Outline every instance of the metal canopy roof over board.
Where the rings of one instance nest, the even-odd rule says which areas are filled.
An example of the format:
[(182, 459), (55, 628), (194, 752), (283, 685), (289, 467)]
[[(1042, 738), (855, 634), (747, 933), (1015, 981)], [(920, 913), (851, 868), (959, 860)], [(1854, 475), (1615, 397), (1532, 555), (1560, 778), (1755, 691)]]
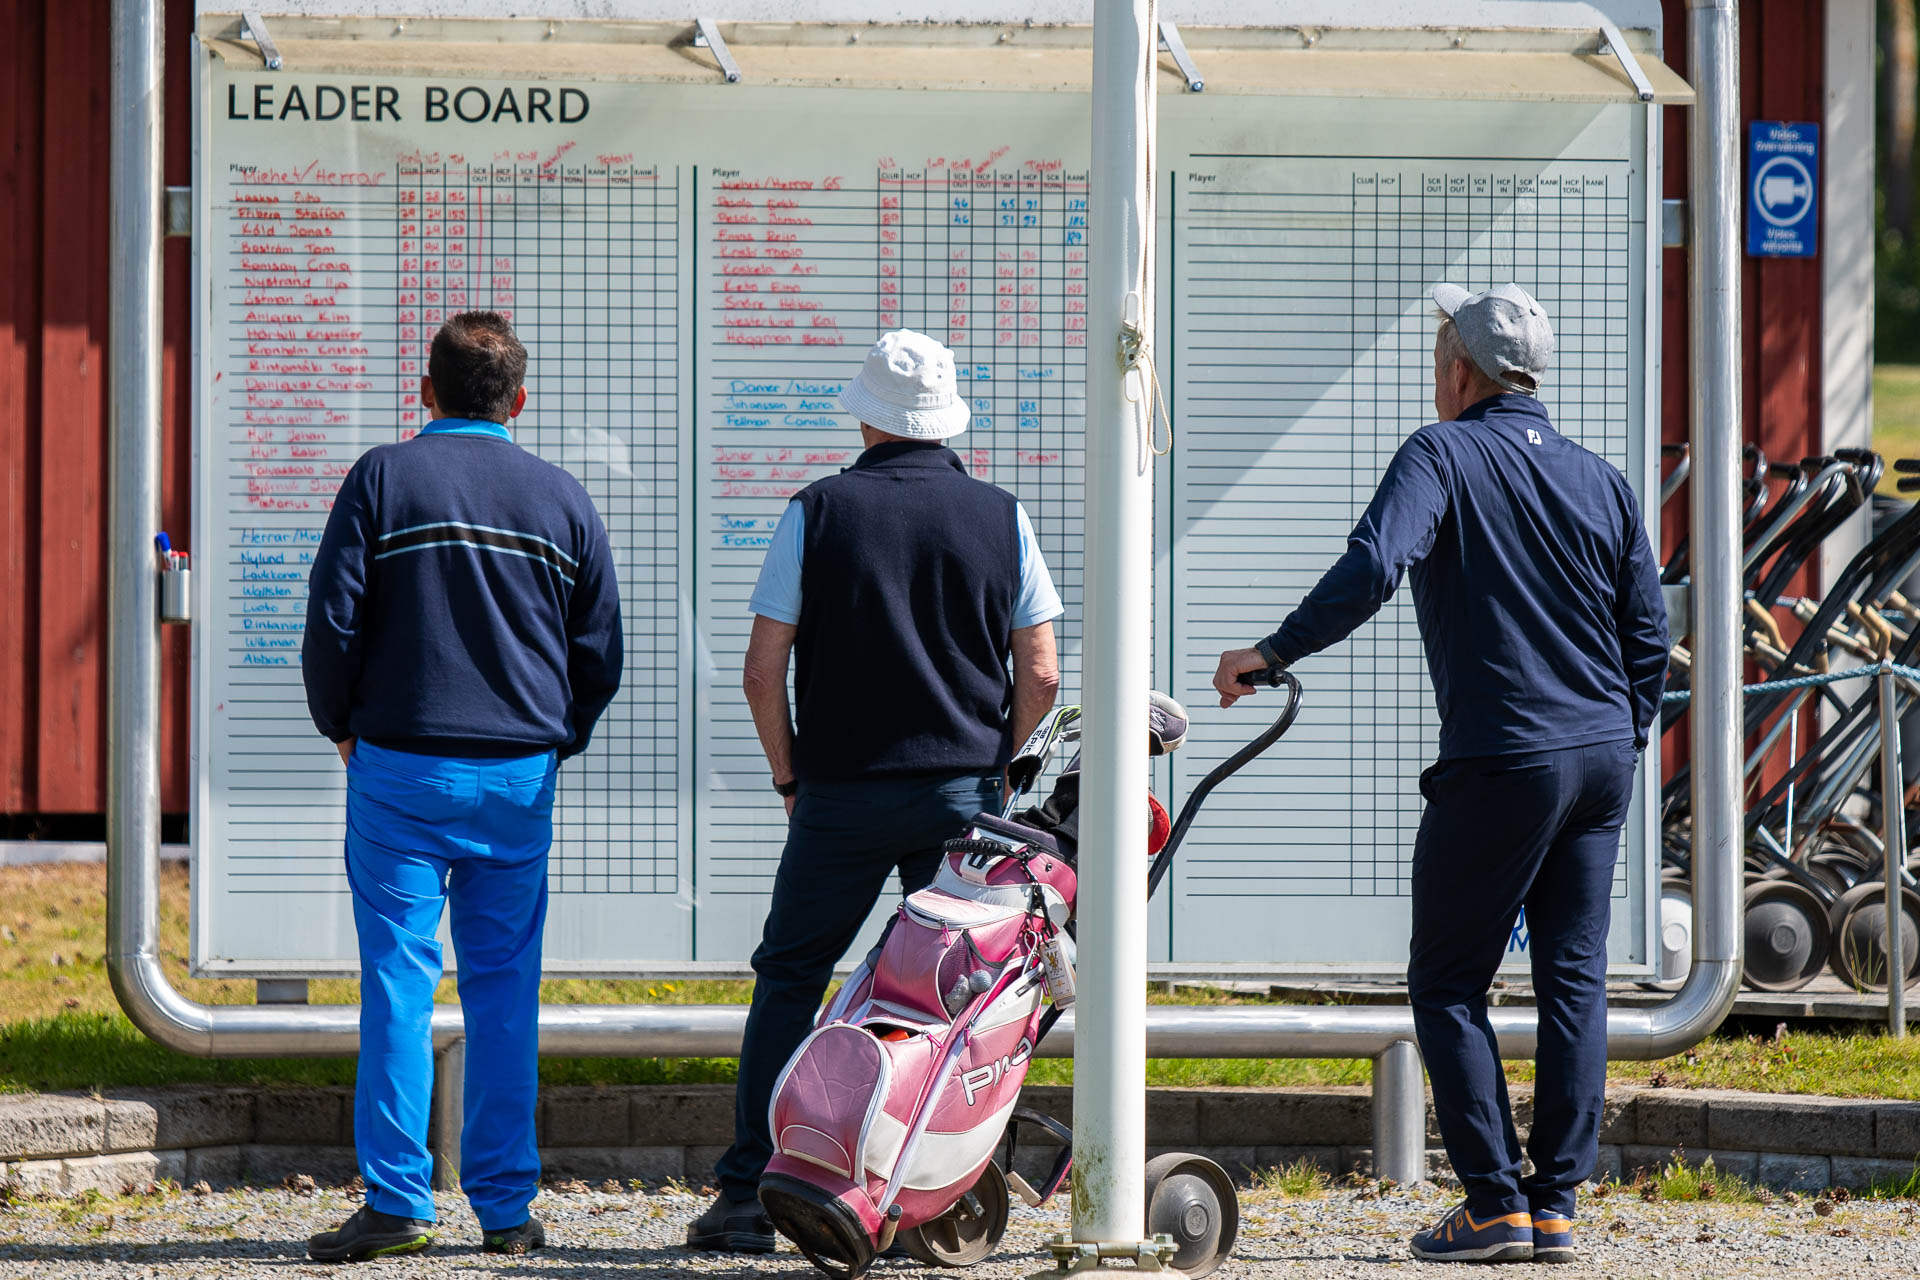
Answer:
[[(1645, 87), (1637, 85), (1597, 24), (1579, 29), (1537, 30), (1197, 27), (1177, 29), (1209, 93), (1588, 102), (1629, 101), (1690, 102), (1692, 90), (1662, 62), (1652, 33), (1638, 29), (1620, 33)], [(461, 74), (550, 79), (710, 83), (724, 72), (719, 58), (692, 23), (275, 17), (263, 20), (285, 72), (357, 71), (400, 75)], [(780, 87), (908, 88), (1088, 92), (1091, 77), (1090, 28), (1063, 25), (1025, 27), (734, 22), (715, 26), (744, 82)], [(210, 50), (235, 66), (264, 66), (266, 57), (239, 16), (205, 16), (200, 26)], [(1165, 92), (1180, 92), (1189, 83), (1169, 50), (1160, 59)]]

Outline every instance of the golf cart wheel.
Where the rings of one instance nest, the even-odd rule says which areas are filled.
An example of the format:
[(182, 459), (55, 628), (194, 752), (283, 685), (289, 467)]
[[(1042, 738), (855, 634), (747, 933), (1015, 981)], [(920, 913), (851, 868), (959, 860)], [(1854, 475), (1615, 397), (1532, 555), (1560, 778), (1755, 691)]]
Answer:
[(1827, 965), (1832, 934), (1827, 907), (1816, 894), (1795, 880), (1768, 878), (1751, 883), (1746, 887), (1744, 921), (1745, 942), (1744, 981), (1752, 989), (1773, 992), (1795, 991), (1805, 986)]
[[(1839, 979), (1854, 991), (1886, 992), (1888, 985), (1884, 882), (1861, 882), (1841, 898), (1832, 908), (1833, 937), (1830, 966)], [(1901, 894), (1904, 985), (1911, 987), (1920, 968), (1920, 895), (1904, 887)]]
[(997, 1164), (990, 1159), (973, 1185), (948, 1212), (919, 1226), (899, 1231), (897, 1241), (917, 1260), (929, 1266), (956, 1268), (974, 1265), (988, 1257), (998, 1246), (1008, 1226), (1010, 1208), (1008, 1182)]
[(1177, 1246), (1170, 1266), (1187, 1277), (1204, 1277), (1218, 1268), (1231, 1253), (1239, 1226), (1239, 1205), (1232, 1181), (1217, 1163), (1197, 1155), (1173, 1153), (1151, 1160), (1145, 1170), (1147, 1236), (1170, 1235)]

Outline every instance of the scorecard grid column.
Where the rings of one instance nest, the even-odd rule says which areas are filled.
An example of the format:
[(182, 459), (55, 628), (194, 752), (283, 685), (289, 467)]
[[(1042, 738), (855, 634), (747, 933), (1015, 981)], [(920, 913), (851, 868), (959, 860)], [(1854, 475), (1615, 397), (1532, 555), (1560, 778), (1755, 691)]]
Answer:
[[(1222, 713), (1199, 694), (1220, 651), (1264, 635), (1300, 600), (1335, 557), (1402, 440), (1431, 417), (1432, 285), (1447, 280), (1478, 290), (1514, 278), (1555, 316), (1561, 351), (1543, 399), (1568, 434), (1624, 468), (1635, 417), (1624, 382), (1638, 308), (1626, 269), (1636, 225), (1631, 131), (1612, 133), (1623, 158), (1607, 155), (1605, 116), (1568, 159), (1466, 159), (1392, 155), (1385, 146), (1354, 155), (1189, 155), (1177, 175), (1174, 329), (1183, 439), (1174, 457), (1176, 654), (1195, 723), (1192, 746), (1174, 758), (1175, 793), (1188, 788), (1248, 732), (1244, 712)], [(1324, 963), (1328, 956), (1383, 971), (1403, 961), (1408, 864), (1422, 809), (1416, 777), (1433, 757), (1438, 724), (1410, 595), (1404, 587), (1358, 635), (1299, 665), (1310, 695), (1290, 739), (1296, 749), (1249, 765), (1245, 798), (1215, 797), (1175, 872), (1176, 961)], [(1615, 951), (1634, 927), (1622, 911)]]
[[(954, 446), (971, 473), (1010, 489), (1025, 505), (1068, 611), (1059, 624), (1064, 701), (1077, 683), (1085, 301), (1085, 177), (1056, 156), (1023, 156), (1008, 144), (971, 154), (878, 156), (858, 179), (773, 164), (703, 169), (697, 235), (703, 257), (698, 334), (707, 360), (698, 394), (702, 444), (696, 610), (710, 643), (697, 763), (701, 784), (700, 959), (725, 960), (749, 954), (759, 931), (786, 828), (737, 679), (750, 620), (747, 600), (787, 500), (809, 482), (853, 463), (861, 449), (855, 423), (839, 409), (837, 396), (879, 331), (902, 326), (921, 328), (951, 345), (973, 420)], [(1077, 137), (1082, 130), (1065, 119), (1047, 126)]]
[[(425, 418), (418, 397), (433, 335), (447, 314), (474, 307), (502, 310), (529, 346), (530, 408), (513, 426), (521, 444), (580, 478), (606, 523), (621, 587), (629, 657), (622, 692), (600, 723), (594, 748), (562, 769), (555, 824), (551, 968), (606, 968), (676, 956), (687, 916), (673, 905), (689, 835), (680, 801), (683, 726), (679, 511), (679, 187), (673, 173), (615, 154), (564, 163), (577, 141), (553, 134), (450, 127), (441, 152), (397, 148), (344, 127), (312, 154), (278, 159), (287, 144), (259, 131), (228, 138), (210, 195), (207, 260), (232, 264), (210, 282), (211, 365), (203, 381), (210, 464), (223, 470), (196, 508), (207, 603), (201, 625), (233, 651), (201, 696), (195, 737), (205, 755), (203, 804), (195, 812), (202, 904), (223, 922), (217, 945), (196, 944), (197, 962), (214, 971), (344, 972), (353, 969), (353, 930), (340, 853), (343, 789), (338, 759), (312, 733), (297, 668), (308, 568), (338, 482), (365, 448), (411, 437)], [(313, 908), (296, 913), (249, 913), (242, 894), (311, 894)], [(635, 915), (639, 895), (667, 899), (660, 915)], [(349, 157), (383, 154), (385, 168), (360, 171)], [(244, 232), (254, 221), (276, 224), (274, 235)], [(240, 214), (255, 207), (282, 211), (275, 219)]]
[(309, 571), (339, 481), (363, 449), (395, 438), (393, 406), (405, 393), (394, 295), (398, 261), (396, 184), (392, 172), (328, 171), (241, 161), (229, 167), (211, 200), (211, 288), (232, 319), (207, 347), (213, 369), (206, 411), (217, 455), (204, 461), (220, 478), (207, 489), (214, 509), (198, 511), (200, 563), (210, 608), (200, 624), (216, 657), (208, 673), (219, 720), (201, 745), (222, 788), (222, 847), (230, 893), (242, 903), (256, 895), (325, 895), (340, 892), (339, 761), (313, 734), (298, 668)]
[(704, 715), (700, 719), (697, 752), (701, 813), (698, 919), (699, 959), (736, 960), (752, 952), (784, 838), (785, 814), (768, 787), (767, 767), (738, 680), (751, 621), (746, 604), (788, 500), (809, 482), (853, 463), (862, 448), (855, 426), (839, 409), (837, 396), (880, 325), (901, 323), (902, 254), (898, 234), (900, 180), (852, 184), (839, 174), (799, 176), (718, 166), (702, 169), (695, 226), (702, 261), (698, 332), (707, 359), (697, 395), (703, 455), (698, 459), (697, 592), (693, 604), (706, 638)]

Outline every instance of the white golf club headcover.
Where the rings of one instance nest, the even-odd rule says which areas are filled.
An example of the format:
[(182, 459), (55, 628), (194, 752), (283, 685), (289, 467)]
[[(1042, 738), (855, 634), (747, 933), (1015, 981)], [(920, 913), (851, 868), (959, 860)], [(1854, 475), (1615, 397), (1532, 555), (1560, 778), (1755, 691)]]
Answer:
[(1149, 691), (1149, 756), (1160, 756), (1176, 750), (1184, 743), (1189, 727), (1188, 714), (1183, 706), (1171, 697), (1159, 691)]

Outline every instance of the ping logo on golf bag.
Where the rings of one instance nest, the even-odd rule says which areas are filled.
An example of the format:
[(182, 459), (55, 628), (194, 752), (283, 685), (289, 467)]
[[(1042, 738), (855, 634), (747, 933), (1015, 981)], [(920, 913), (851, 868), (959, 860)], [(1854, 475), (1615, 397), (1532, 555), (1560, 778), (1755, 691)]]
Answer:
[(997, 1084), (1008, 1071), (1027, 1062), (1033, 1053), (1033, 1044), (1024, 1036), (1013, 1053), (962, 1074), (961, 1081), (968, 1107), (974, 1106), (979, 1093)]

